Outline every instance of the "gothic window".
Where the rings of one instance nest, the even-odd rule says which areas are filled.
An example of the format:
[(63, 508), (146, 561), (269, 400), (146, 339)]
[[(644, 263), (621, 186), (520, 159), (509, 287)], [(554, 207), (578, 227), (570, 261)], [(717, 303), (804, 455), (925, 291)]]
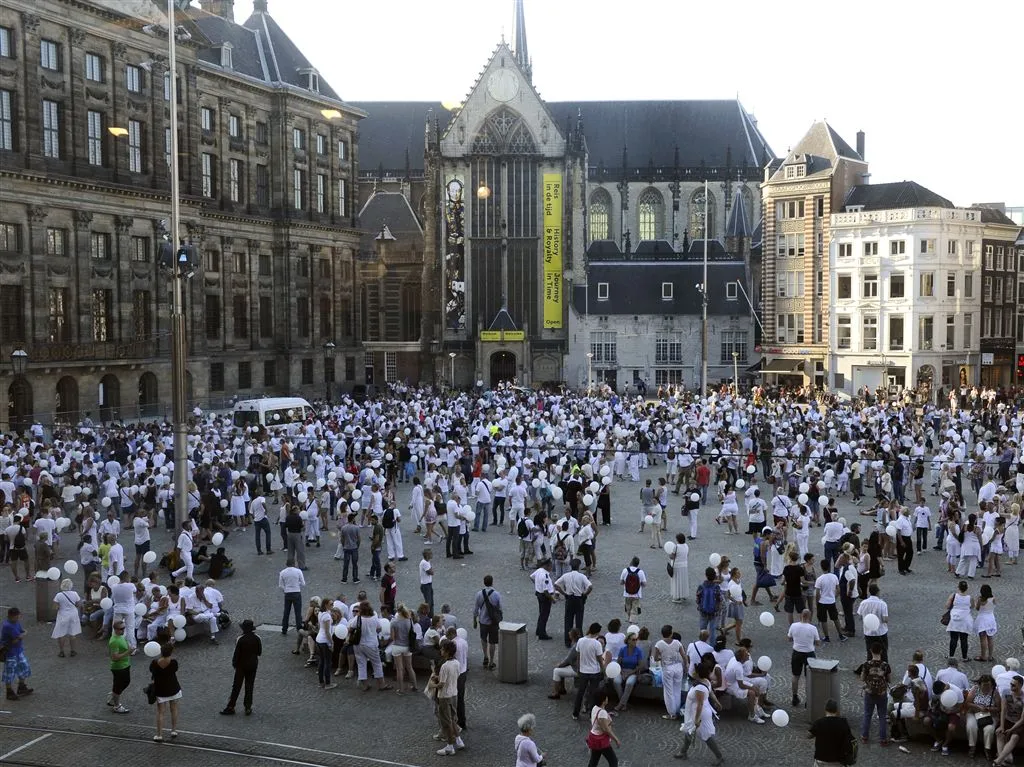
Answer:
[(647, 188), (640, 196), (638, 202), (638, 224), (639, 240), (651, 240), (658, 239), (663, 230), (664, 212), (664, 204), (662, 194), (653, 188)]
[(708, 238), (715, 238), (715, 199), (713, 194), (708, 193), (707, 208), (707, 225), (705, 231), (705, 197), (703, 188), (699, 188), (691, 197), (689, 205), (690, 226), (689, 228), (691, 239), (705, 239), (704, 231), (708, 232)]
[(746, 214), (746, 219), (747, 231), (751, 232), (759, 219), (756, 208), (753, 194), (749, 188), (745, 186), (741, 188), (741, 194), (743, 201)]
[(603, 189), (597, 189), (591, 196), (588, 214), (589, 218), (589, 237), (591, 241), (611, 239), (610, 218), (612, 205), (609, 193)]
[(517, 114), (508, 108), (501, 108), (492, 113), (484, 123), (472, 144), (472, 154), (536, 154), (536, 147), (533, 138), (528, 128)]

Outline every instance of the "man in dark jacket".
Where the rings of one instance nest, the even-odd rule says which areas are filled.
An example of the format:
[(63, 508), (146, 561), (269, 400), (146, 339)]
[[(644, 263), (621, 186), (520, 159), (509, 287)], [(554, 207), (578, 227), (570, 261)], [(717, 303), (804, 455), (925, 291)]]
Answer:
[(235, 671), (230, 698), (225, 708), (220, 713), (224, 715), (234, 715), (234, 708), (244, 681), (245, 689), (243, 703), (246, 716), (252, 714), (253, 692), (254, 684), (259, 662), (259, 658), (262, 653), (262, 643), (260, 638), (255, 632), (255, 627), (252, 620), (246, 619), (239, 625), (243, 633), (237, 638), (232, 660), (232, 665)]

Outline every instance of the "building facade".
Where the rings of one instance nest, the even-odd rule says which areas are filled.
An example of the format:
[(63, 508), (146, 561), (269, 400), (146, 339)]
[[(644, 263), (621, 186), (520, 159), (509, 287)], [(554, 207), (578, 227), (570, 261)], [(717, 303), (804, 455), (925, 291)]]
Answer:
[(827, 122), (816, 122), (782, 161), (767, 164), (762, 191), (764, 218), (764, 254), (762, 260), (762, 321), (769, 335), (762, 343), (764, 382), (770, 384), (826, 386), (828, 379), (831, 277), (829, 271), (830, 225), (832, 212), (840, 209), (850, 188), (865, 181), (868, 167), (864, 159), (863, 134), (858, 132), (858, 149), (852, 149)]
[[(147, 0), (11, 0), (0, 8), (0, 353), (5, 362), (15, 349), (28, 353), (26, 371), (0, 384), (0, 428), (22, 427), (30, 420), (75, 422), (88, 411), (94, 420), (165, 415), (170, 399), (169, 281), (157, 260), (169, 216), (170, 109), (165, 5)], [(353, 283), (359, 239), (352, 196), (358, 172), (356, 129), (362, 113), (344, 103), (268, 14), (267, 0), (256, 0), (254, 14), (241, 25), (233, 21), (231, 0), (208, 0), (178, 15), (177, 69), (182, 233), (200, 260), (185, 293), (189, 400), (205, 406), (231, 396), (294, 392), (314, 396), (341, 379), (324, 347), (330, 343), (343, 356), (345, 373), (359, 374)]]
[(1018, 286), (1019, 261), (1016, 242), (1020, 231), (1020, 227), (999, 208), (985, 206), (979, 208), (984, 228), (981, 244), (982, 256), (981, 273), (982, 287), (981, 332), (980, 348), (982, 357), (980, 384), (992, 387), (1008, 387), (1016, 381), (1017, 316), (1020, 310), (1021, 295)]

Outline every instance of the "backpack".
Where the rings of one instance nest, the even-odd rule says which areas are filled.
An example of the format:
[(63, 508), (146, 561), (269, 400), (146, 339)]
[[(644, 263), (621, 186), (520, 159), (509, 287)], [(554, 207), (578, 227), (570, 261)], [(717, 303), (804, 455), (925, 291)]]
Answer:
[(880, 660), (878, 661), (868, 661), (864, 666), (864, 675), (865, 689), (869, 694), (879, 696), (888, 694), (888, 686), (886, 678), (889, 668), (888, 664)]
[(381, 521), (381, 526), (386, 529), (393, 529), (395, 526), (395, 516), (393, 508), (387, 508), (384, 512)]
[(26, 546), (26, 540), (23, 527), (19, 526), (19, 529), (15, 536), (13, 544), (13, 549), (24, 549)]
[(713, 583), (703, 583), (698, 587), (697, 594), (697, 601), (700, 613), (708, 616), (715, 615), (718, 611), (721, 598), (721, 591), (717, 584)]
[(563, 562), (568, 559), (568, 550), (565, 544), (565, 538), (569, 536), (567, 534), (564, 536), (557, 536), (556, 543), (553, 549), (553, 558), (558, 561)]
[(628, 568), (624, 583), (625, 592), (632, 595), (640, 593), (641, 581), (638, 574), (639, 570), (634, 568)]
[(494, 590), (483, 589), (481, 592), (485, 609), (492, 625), (496, 625), (503, 620), (503, 613), (502, 609), (491, 602), (490, 597), (494, 592)]
[(529, 535), (529, 529), (526, 522), (525, 517), (519, 519), (517, 526), (517, 534), (520, 539), (526, 539)]

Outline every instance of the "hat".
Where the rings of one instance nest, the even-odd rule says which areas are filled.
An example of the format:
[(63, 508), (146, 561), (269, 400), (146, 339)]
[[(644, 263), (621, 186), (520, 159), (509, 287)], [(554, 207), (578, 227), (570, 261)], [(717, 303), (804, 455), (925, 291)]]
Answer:
[(245, 619), (240, 623), (240, 627), (242, 631), (247, 633), (255, 631), (255, 626), (254, 622), (250, 619)]

